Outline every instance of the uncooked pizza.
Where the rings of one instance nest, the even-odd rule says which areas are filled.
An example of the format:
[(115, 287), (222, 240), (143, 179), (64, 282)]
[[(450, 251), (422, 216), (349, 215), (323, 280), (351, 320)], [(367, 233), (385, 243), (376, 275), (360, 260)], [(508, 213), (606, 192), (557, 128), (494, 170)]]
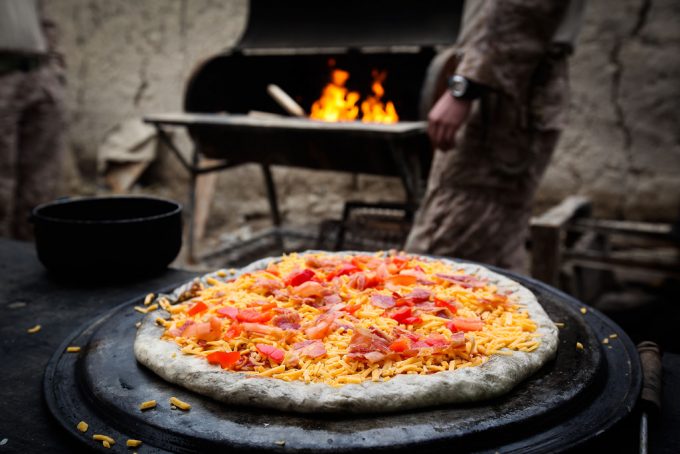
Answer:
[(478, 265), (393, 252), (367, 253), (348, 252), (330, 253), (314, 251), (261, 260), (238, 271), (220, 271), (177, 291), (175, 295), (159, 297), (162, 310), (150, 313), (139, 328), (134, 347), (137, 360), (168, 381), (230, 404), (266, 407), (295, 412), (382, 412), (445, 404), (478, 401), (502, 395), (527, 378), (553, 357), (557, 347), (557, 330), (532, 293), (518, 283)]

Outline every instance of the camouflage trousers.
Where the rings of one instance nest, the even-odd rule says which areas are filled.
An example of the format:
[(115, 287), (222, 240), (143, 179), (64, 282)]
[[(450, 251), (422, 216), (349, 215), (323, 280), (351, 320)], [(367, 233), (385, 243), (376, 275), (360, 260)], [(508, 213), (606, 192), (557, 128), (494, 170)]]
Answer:
[(63, 103), (64, 85), (57, 72), (48, 64), (30, 71), (13, 71), (0, 74), (0, 236), (27, 240), (32, 238), (32, 228), (28, 220), (30, 211), (35, 205), (54, 199), (61, 172), (64, 146), (64, 128), (65, 124)]
[(500, 93), (487, 94), (482, 101), (476, 101), (469, 120), (457, 135), (457, 145), (453, 150), (436, 151), (429, 177), (426, 192), (404, 248), (410, 252), (448, 256), (471, 260), (521, 272), (526, 269), (526, 244), (534, 194), (549, 162), (558, 139), (568, 104), (568, 88), (565, 59), (546, 63), (534, 85), (533, 97), (529, 105), (522, 105)]

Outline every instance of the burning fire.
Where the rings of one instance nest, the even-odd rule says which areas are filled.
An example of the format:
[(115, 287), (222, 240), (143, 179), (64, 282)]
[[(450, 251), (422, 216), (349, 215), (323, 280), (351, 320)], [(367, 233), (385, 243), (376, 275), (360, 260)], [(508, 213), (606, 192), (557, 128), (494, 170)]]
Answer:
[(323, 90), (321, 96), (312, 106), (310, 118), (325, 121), (352, 121), (357, 119), (360, 110), (362, 115), (362, 122), (394, 123), (398, 121), (398, 117), (394, 104), (390, 101), (385, 105), (381, 100), (385, 91), (382, 84), (388, 74), (384, 71), (372, 70), (373, 81), (372, 88), (373, 95), (369, 96), (361, 103), (360, 108), (357, 104), (361, 97), (358, 92), (350, 91), (345, 87), (346, 82), (350, 75), (346, 70), (334, 69), (331, 74), (331, 81)]
[(372, 70), (373, 81), (372, 88), (373, 96), (369, 96), (361, 105), (362, 117), (363, 122), (393, 123), (398, 121), (398, 116), (394, 104), (389, 100), (385, 106), (380, 100), (385, 92), (382, 83), (385, 79), (387, 75), (386, 71), (382, 71)]

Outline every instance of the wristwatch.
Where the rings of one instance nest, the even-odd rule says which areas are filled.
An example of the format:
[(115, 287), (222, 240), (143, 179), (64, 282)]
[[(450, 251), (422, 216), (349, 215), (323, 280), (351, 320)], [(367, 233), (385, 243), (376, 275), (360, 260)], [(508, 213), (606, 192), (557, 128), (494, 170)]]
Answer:
[(478, 98), (482, 93), (482, 85), (476, 83), (459, 75), (453, 75), (448, 80), (448, 84), (449, 90), (452, 96), (458, 99), (472, 100)]

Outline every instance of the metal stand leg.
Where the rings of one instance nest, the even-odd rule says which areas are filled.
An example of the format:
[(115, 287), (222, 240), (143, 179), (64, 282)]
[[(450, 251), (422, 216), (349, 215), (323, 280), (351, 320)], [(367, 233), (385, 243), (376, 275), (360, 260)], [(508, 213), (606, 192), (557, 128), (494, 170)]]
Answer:
[(190, 181), (188, 206), (187, 209), (189, 218), (188, 237), (188, 262), (192, 264), (196, 264), (195, 237), (195, 224), (194, 220), (196, 203), (196, 187), (198, 175), (197, 171), (199, 156), (198, 152), (194, 149), (192, 156), (192, 167), (190, 171)]
[(283, 238), (280, 230), (281, 224), (281, 218), (278, 205), (276, 190), (270, 167), (266, 164), (261, 164), (268, 200), (270, 207), (270, 212), (272, 221), (274, 228), (274, 236), (277, 247), (283, 251), (284, 247)]
[(419, 159), (415, 157), (409, 161), (407, 158), (402, 146), (397, 143), (393, 142), (390, 145), (390, 149), (397, 165), (402, 183), (406, 192), (407, 203), (407, 211), (414, 212), (418, 207), (424, 193), (421, 178), (422, 171)]

